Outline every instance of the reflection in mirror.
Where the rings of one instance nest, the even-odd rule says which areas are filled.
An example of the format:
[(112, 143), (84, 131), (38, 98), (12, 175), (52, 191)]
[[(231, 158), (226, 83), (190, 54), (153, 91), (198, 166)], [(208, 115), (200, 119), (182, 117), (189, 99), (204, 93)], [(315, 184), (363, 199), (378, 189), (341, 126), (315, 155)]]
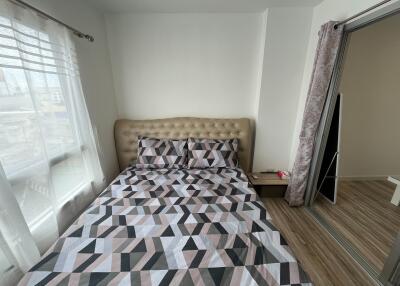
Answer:
[(395, 241), (400, 229), (400, 108), (400, 32), (400, 13), (351, 32), (348, 39), (338, 92), (341, 94), (334, 100), (335, 107), (327, 137), (327, 142), (316, 187), (317, 191), (312, 206), (313, 211), (350, 247), (377, 276), (383, 271), (385, 263), (394, 248)]

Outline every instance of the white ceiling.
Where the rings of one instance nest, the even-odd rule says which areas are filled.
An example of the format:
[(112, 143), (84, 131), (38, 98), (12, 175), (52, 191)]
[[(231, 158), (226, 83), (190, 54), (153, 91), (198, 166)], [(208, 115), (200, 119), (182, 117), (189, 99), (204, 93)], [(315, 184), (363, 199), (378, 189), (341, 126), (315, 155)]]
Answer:
[(233, 13), (260, 12), (269, 7), (288, 6), (314, 6), (323, 1), (321, 0), (85, 0), (92, 6), (104, 13), (195, 13), (220, 12)]

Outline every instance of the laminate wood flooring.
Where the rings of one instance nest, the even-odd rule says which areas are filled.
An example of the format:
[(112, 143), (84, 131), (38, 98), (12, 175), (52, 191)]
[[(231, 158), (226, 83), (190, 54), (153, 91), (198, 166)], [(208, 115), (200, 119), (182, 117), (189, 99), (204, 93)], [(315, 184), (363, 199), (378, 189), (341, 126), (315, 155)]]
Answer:
[(368, 275), (353, 259), (326, 231), (323, 227), (318, 224), (305, 208), (290, 208), (283, 198), (261, 198), (268, 210), (272, 218), (273, 223), (280, 231), (286, 240), (305, 271), (307, 272), (314, 285), (319, 286), (331, 286), (363, 285), (361, 286), (376, 285)]
[(395, 185), (383, 180), (368, 180), (352, 181), (344, 180), (339, 182), (336, 205), (331, 204), (320, 195), (314, 204), (315, 209), (325, 220), (348, 240), (359, 252), (366, 260), (373, 267), (379, 272), (383, 269), (384, 263), (390, 251), (397, 234), (400, 230), (400, 207), (389, 203), (395, 190)]

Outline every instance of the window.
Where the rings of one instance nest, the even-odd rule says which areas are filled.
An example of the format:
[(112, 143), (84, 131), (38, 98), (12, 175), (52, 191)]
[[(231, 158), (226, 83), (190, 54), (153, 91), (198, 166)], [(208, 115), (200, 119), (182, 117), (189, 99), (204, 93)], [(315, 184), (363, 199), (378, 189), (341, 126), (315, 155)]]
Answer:
[(7, 0), (0, 0), (0, 199), (0, 268), (1, 284), (15, 285), (22, 273), (27, 271), (39, 260), (40, 254), (45, 252), (79, 213), (102, 189), (104, 178), (100, 165), (94, 133), (86, 106), (81, 84), (74, 43), (68, 30), (54, 22), (37, 15), (33, 10), (23, 8)]
[(58, 65), (57, 62), (63, 61), (59, 47), (51, 43), (49, 35), (21, 24), (12, 25), (10, 20), (0, 17), (0, 31), (3, 38), (0, 47), (0, 160), (7, 177), (10, 181), (18, 201), (29, 225), (40, 222), (40, 218), (49, 211), (49, 200), (55, 200), (61, 204), (72, 194), (90, 183), (84, 155), (84, 148), (81, 144), (75, 123), (73, 104), (68, 84), (64, 74), (70, 72), (64, 65)]
[[(42, 252), (53, 243), (59, 234), (58, 226), (59, 222), (58, 213), (66, 202), (74, 203), (71, 198), (90, 189), (95, 195), (96, 191), (91, 188), (103, 179), (100, 167), (91, 125), (85, 103), (81, 85), (75, 50), (68, 31), (54, 23), (41, 18), (24, 8), (14, 14), (17, 8), (13, 7), (10, 14), (0, 8), (0, 165), (8, 182), (36, 244)], [(73, 212), (71, 219), (77, 214)]]

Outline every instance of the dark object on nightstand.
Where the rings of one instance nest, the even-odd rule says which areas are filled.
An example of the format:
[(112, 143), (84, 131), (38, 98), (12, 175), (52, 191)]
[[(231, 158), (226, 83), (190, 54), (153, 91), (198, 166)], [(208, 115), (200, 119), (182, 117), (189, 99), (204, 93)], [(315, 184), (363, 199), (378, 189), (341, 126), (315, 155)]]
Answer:
[(247, 175), (250, 182), (258, 193), (260, 197), (283, 197), (287, 187), (288, 183), (288, 179), (282, 179), (275, 173), (248, 173)]

